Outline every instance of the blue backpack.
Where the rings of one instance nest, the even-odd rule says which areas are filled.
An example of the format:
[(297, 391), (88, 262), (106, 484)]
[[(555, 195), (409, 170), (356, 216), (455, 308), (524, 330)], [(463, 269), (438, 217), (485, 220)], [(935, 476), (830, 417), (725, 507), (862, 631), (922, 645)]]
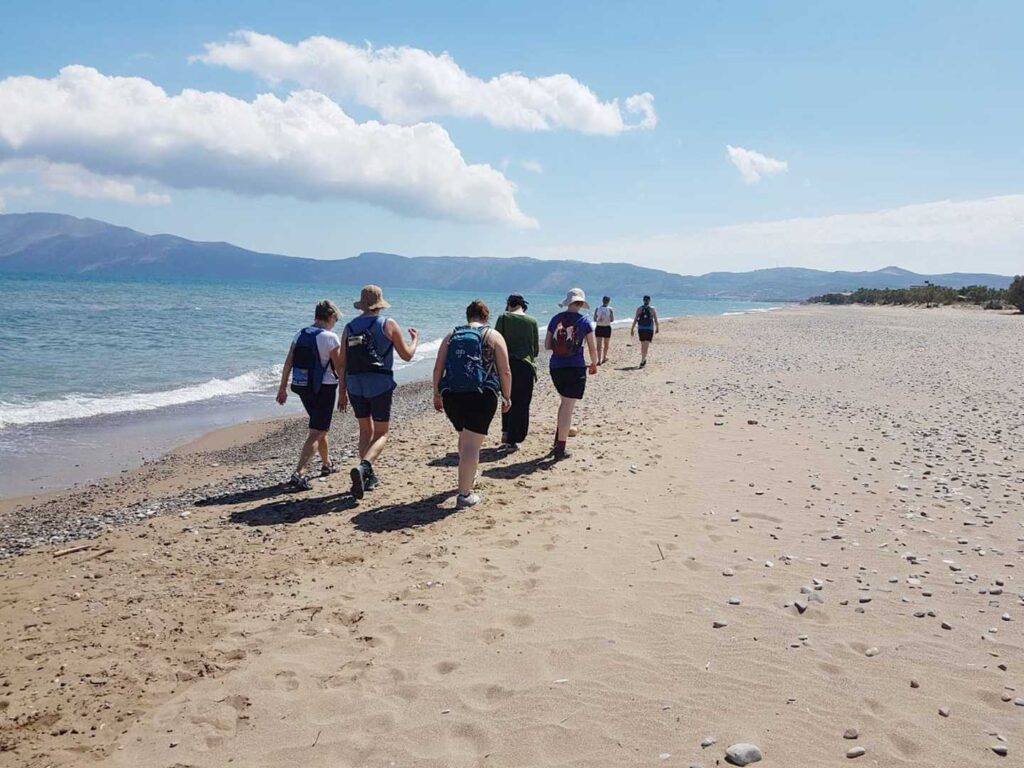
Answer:
[(465, 393), (472, 392), (482, 393), (486, 389), (497, 389), (497, 380), (493, 358), (486, 344), (486, 336), (491, 331), (489, 327), (460, 326), (454, 329), (448, 343), (444, 372), (441, 379), (439, 388), (441, 392)]
[[(329, 360), (327, 366), (323, 365), (317, 343), (317, 337), (325, 330), (316, 326), (310, 326), (302, 330), (294, 345), (292, 360), (293, 370), (306, 371), (305, 386), (311, 386), (313, 391), (318, 393), (322, 385), (324, 374), (328, 366), (334, 371), (333, 361)], [(303, 386), (302, 382), (296, 382), (293, 375), (293, 386)]]

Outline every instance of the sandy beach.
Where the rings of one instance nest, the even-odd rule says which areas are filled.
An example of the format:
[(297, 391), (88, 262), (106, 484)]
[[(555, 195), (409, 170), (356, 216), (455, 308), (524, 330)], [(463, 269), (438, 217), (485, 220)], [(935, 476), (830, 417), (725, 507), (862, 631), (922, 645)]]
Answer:
[[(316, 483), (310, 492), (288, 493), (277, 485), (290, 469), (305, 424), (298, 418), (248, 424), (215, 433), (163, 459), (82, 490), (0, 503), (0, 766), (223, 766), (717, 766), (738, 742), (757, 745), (765, 766), (1018, 766), (1024, 759), (1024, 318), (981, 310), (801, 307), (770, 313), (683, 319), (664, 324), (646, 370), (634, 369), (638, 353), (617, 330), (610, 363), (589, 383), (571, 459), (554, 465), (546, 458), (557, 404), (546, 375), (540, 379), (531, 437), (516, 455), (485, 454), (479, 489), (485, 504), (455, 512), (452, 430), (430, 407), (424, 385), (404, 386), (378, 489), (356, 505), (341, 474)], [(339, 456), (353, 448), (351, 415), (338, 419), (332, 435)]]

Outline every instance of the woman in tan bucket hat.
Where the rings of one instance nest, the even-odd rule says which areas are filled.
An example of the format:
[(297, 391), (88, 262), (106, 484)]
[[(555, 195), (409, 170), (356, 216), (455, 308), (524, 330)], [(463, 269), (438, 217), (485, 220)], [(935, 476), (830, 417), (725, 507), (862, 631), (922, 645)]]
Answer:
[(352, 305), (362, 313), (346, 325), (341, 338), (341, 367), (339, 371), (339, 403), (342, 407), (350, 401), (359, 426), (358, 448), (360, 463), (351, 470), (352, 494), (357, 500), (380, 483), (373, 466), (384, 449), (389, 431), (393, 393), (396, 386), (393, 376), (393, 359), (395, 351), (405, 361), (411, 361), (416, 351), (419, 335), (415, 328), (409, 328), (409, 343), (404, 340), (401, 327), (394, 319), (381, 317), (381, 311), (391, 306), (384, 298), (382, 289), (375, 285), (366, 285), (361, 289), (360, 298)]

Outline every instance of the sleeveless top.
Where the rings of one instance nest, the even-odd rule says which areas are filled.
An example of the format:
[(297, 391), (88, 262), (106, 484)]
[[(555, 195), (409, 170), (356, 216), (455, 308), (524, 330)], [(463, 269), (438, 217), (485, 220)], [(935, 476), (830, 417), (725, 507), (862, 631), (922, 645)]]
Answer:
[(598, 326), (611, 326), (611, 317), (612, 307), (602, 305), (597, 308), (595, 312), (596, 322)]
[[(345, 329), (347, 335), (363, 334), (368, 328), (373, 336), (375, 347), (386, 369), (393, 370), (394, 358), (394, 345), (384, 332), (387, 319), (381, 316), (360, 316), (348, 323)], [(380, 375), (375, 373), (350, 373), (346, 371), (346, 388), (349, 394), (367, 398), (375, 397), (394, 389), (397, 385), (393, 377)]]

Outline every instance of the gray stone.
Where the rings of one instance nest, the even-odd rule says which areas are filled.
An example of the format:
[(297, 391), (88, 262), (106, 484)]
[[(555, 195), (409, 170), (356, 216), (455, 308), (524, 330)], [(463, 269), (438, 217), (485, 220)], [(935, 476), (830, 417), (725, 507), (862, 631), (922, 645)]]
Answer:
[(866, 753), (866, 748), (857, 746), (849, 749), (846, 753), (846, 757), (851, 759), (856, 758), (862, 756)]
[(726, 759), (728, 763), (738, 766), (745, 766), (752, 763), (759, 762), (763, 757), (761, 750), (755, 745), (747, 743), (737, 743), (727, 748), (726, 753)]
[(869, 647), (865, 652), (865, 656), (869, 657), (873, 657), (879, 654), (880, 650), (876, 647)]
[(706, 748), (715, 744), (717, 740), (716, 737), (710, 736), (703, 738), (699, 745), (703, 748)]
[(843, 737), (846, 739), (853, 740), (859, 738), (859, 731), (855, 728), (849, 728), (844, 732)]

